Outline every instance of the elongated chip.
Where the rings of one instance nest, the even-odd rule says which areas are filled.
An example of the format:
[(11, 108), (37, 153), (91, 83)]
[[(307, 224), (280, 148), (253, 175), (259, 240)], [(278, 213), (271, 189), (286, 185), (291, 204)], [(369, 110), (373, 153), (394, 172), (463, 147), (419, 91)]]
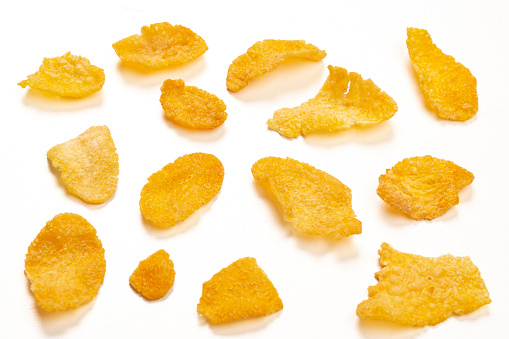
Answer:
[(145, 260), (141, 261), (130, 277), (129, 282), (133, 288), (137, 291), (144, 297), (149, 300), (157, 300), (163, 298), (168, 292), (173, 285), (175, 277), (174, 265), (168, 253), (164, 250), (159, 250), (151, 255)]
[(310, 235), (323, 235), (338, 239), (362, 232), (362, 223), (356, 219), (351, 202), (352, 197), (350, 189), (336, 178), (307, 164), (288, 158), (267, 157), (259, 160), (252, 166), (252, 173), (255, 180), (267, 182), (276, 198), (283, 206), (285, 220), (290, 221), (297, 232)]

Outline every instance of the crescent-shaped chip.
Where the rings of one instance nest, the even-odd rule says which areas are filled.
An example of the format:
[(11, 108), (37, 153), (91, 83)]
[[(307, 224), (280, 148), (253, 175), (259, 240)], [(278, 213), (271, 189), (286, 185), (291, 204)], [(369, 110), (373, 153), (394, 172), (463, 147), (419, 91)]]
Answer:
[(129, 282), (132, 287), (144, 297), (148, 300), (157, 300), (163, 298), (174, 284), (175, 274), (174, 265), (168, 253), (164, 250), (159, 250), (140, 262), (129, 278)]

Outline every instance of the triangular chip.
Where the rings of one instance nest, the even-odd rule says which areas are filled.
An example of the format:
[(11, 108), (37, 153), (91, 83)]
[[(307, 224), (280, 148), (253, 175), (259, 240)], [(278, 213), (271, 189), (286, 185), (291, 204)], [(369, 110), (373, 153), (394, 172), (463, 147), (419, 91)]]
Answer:
[(173, 285), (175, 277), (174, 265), (168, 253), (164, 250), (159, 250), (151, 255), (145, 260), (141, 261), (130, 277), (129, 282), (133, 288), (137, 291), (144, 297), (149, 300), (157, 300), (163, 298), (168, 292)]

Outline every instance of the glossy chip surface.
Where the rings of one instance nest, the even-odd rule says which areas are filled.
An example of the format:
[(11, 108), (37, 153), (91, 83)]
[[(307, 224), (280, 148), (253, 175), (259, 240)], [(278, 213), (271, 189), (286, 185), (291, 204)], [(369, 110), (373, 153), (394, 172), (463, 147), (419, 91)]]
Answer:
[(145, 260), (141, 261), (130, 277), (129, 282), (133, 288), (148, 300), (157, 300), (163, 298), (168, 292), (173, 285), (175, 277), (174, 265), (168, 253), (164, 250), (159, 250), (151, 255)]

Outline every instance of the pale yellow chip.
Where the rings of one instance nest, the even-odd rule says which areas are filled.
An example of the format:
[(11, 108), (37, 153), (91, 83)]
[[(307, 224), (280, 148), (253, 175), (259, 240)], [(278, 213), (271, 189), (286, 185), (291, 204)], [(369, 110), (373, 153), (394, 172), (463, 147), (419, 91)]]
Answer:
[(294, 229), (299, 233), (311, 235), (322, 235), (338, 239), (362, 232), (362, 224), (356, 217), (352, 207), (352, 197), (351, 190), (337, 179), (327, 173), (301, 162), (289, 158), (268, 157), (258, 160), (252, 167), (252, 173), (255, 180), (266, 182), (276, 198), (283, 206), (285, 219), (293, 224)]
[(276, 289), (265, 273), (258, 265), (254, 258), (247, 257), (238, 260), (228, 266), (217, 273), (208, 281), (203, 284), (202, 296), (197, 307), (197, 312), (204, 315), (213, 324), (229, 322), (247, 318), (263, 316), (279, 311), (284, 307)]
[(478, 268), (473, 264), (469, 257), (456, 257), (449, 254), (434, 258), (427, 257), (399, 252), (386, 243), (383, 243), (379, 252), (382, 269), (374, 275), (380, 281), (374, 286), (368, 288), (369, 298), (358, 305), (356, 314), (362, 319), (385, 320), (405, 325), (418, 326), (435, 325), (454, 315), (470, 313), (484, 305), (491, 303), (489, 294)]
[(174, 265), (168, 253), (164, 250), (159, 250), (151, 255), (145, 260), (141, 261), (130, 277), (129, 282), (132, 287), (144, 297), (149, 300), (157, 300), (163, 298), (174, 284), (175, 274)]
[(326, 56), (326, 52), (319, 49), (317, 47), (302, 40), (278, 40), (266, 39), (268, 40), (259, 41), (249, 48), (246, 53), (239, 56), (233, 61), (228, 70), (226, 84), (229, 91), (236, 92), (246, 87), (251, 80), (273, 70), (283, 62), (290, 59), (304, 59), (314, 61), (318, 61), (322, 59)]
[(269, 128), (288, 138), (296, 138), (301, 134), (305, 135), (315, 132), (334, 132), (352, 127), (365, 127), (377, 124), (389, 119), (395, 114), (398, 108), (394, 100), (373, 83), (370, 79), (365, 80), (358, 74), (339, 67), (328, 66), (330, 74), (317, 95), (313, 98), (294, 108), (283, 108), (275, 111), (273, 118), (268, 120), (267, 124)]
[(217, 195), (221, 188), (224, 176), (224, 167), (218, 158), (213, 155), (204, 153), (191, 153), (183, 156), (168, 164), (148, 178), (148, 183), (143, 187), (139, 204), (141, 212), (146, 219), (152, 222), (155, 227), (167, 227), (172, 226), (176, 223), (185, 219), (203, 205)]
[(381, 199), (401, 212), (416, 220), (427, 219), (433, 219), (443, 214), (453, 206), (459, 204), (459, 191), (474, 181), (474, 174), (448, 160), (440, 159), (428, 156), (405, 158), (379, 177), (379, 184), (377, 192)]
[(93, 126), (80, 135), (76, 138), (55, 146), (47, 152), (47, 156), (53, 166), (60, 170), (62, 182), (65, 185), (69, 192), (88, 203), (102, 203), (108, 200), (114, 193), (117, 186), (119, 171), (119, 161), (115, 146), (109, 130), (107, 126)]
[(37, 72), (28, 76), (27, 79), (18, 83), (22, 88), (28, 87), (64, 97), (69, 97), (78, 98), (85, 97), (100, 90), (103, 86), (105, 81), (105, 75), (103, 69), (91, 64), (87, 58), (73, 55), (69, 52), (59, 57), (49, 58), (44, 58), (42, 64)]
[(76, 214), (64, 213), (56, 216), (46, 224), (29, 246), (25, 261), (25, 274), (30, 282), (30, 288), (38, 305), (46, 311), (59, 311), (76, 308), (92, 300), (96, 295), (103, 282), (106, 268), (106, 263), (102, 244), (96, 233), (95, 228), (82, 217)]

